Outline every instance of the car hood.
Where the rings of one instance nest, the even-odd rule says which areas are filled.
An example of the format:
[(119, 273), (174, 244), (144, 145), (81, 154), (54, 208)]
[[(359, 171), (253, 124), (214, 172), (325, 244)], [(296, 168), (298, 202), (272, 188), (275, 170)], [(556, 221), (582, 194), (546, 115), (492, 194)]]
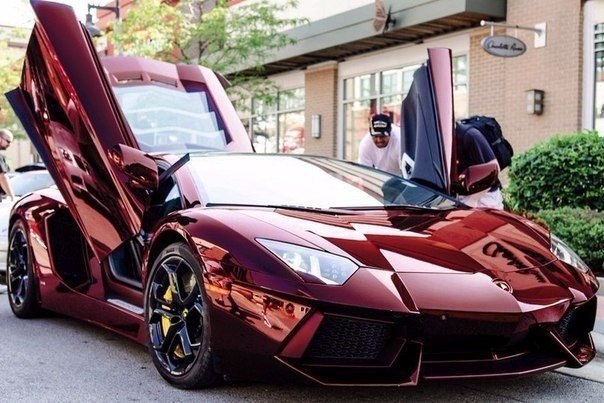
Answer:
[(378, 211), (339, 215), (284, 209), (272, 211), (248, 210), (244, 214), (280, 228), (300, 238), (332, 253), (349, 256), (362, 266), (379, 268), (401, 273), (443, 273), (512, 272), (544, 266), (556, 260), (549, 247), (549, 240), (514, 216), (503, 212), (482, 210), (416, 211)]
[[(341, 215), (286, 209), (277, 209), (273, 211), (249, 210), (240, 212), (258, 222), (262, 221), (292, 235), (277, 239), (292, 242), (297, 238), (304, 247), (313, 245), (329, 252), (351, 258), (361, 267), (339, 292), (335, 287), (305, 284), (309, 295), (336, 302), (356, 305), (359, 301), (347, 297), (342, 300), (345, 290), (356, 290), (353, 295), (363, 295), (362, 302), (369, 298), (376, 307), (389, 310), (401, 309), (401, 301), (407, 309), (413, 306), (425, 310), (452, 309), (461, 311), (508, 312), (532, 311), (551, 306), (561, 307), (571, 301), (585, 301), (595, 294), (597, 283), (592, 275), (583, 273), (557, 259), (550, 250), (550, 242), (546, 231), (517, 216), (497, 210), (461, 209), (437, 211), (410, 209), (395, 211), (376, 210)], [(388, 303), (382, 303), (386, 295), (401, 295)], [(413, 302), (404, 301), (407, 294)], [(393, 285), (398, 291), (390, 290)]]

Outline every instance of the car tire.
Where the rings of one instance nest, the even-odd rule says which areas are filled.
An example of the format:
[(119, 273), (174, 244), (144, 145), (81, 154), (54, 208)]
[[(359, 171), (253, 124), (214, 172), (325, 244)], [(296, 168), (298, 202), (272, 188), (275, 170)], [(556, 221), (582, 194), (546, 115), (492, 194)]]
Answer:
[(38, 295), (33, 267), (33, 261), (27, 226), (23, 220), (19, 219), (10, 228), (7, 264), (6, 282), (9, 302), (11, 309), (15, 315), (20, 318), (32, 318), (40, 316), (42, 311)]
[(214, 370), (211, 342), (211, 328), (208, 299), (204, 290), (201, 264), (185, 243), (174, 243), (165, 248), (156, 259), (149, 274), (145, 294), (145, 316), (148, 332), (148, 348), (155, 366), (163, 378), (178, 388), (191, 389), (208, 387), (218, 383), (220, 377)]

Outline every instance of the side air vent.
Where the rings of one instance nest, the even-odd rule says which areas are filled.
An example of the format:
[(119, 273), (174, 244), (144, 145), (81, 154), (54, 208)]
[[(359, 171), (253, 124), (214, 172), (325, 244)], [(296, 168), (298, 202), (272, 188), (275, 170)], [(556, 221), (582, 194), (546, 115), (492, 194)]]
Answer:
[(305, 354), (305, 358), (312, 359), (348, 359), (371, 360), (376, 359), (393, 336), (394, 332), (393, 325), (388, 323), (355, 319), (345, 317), (326, 315), (309, 346)]
[(592, 298), (591, 300), (576, 308), (571, 307), (565, 314), (558, 323), (555, 330), (567, 346), (569, 346), (576, 342), (579, 337), (587, 332), (593, 330), (595, 313), (597, 306), (597, 298)]

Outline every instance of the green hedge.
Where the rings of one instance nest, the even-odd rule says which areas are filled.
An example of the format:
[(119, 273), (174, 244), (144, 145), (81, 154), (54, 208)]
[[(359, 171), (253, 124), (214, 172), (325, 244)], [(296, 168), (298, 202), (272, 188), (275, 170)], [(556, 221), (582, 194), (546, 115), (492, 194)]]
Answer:
[(506, 190), (509, 206), (512, 210), (520, 212), (529, 211), (533, 212), (545, 209), (553, 209), (567, 206), (576, 207), (585, 207), (600, 211), (604, 210), (604, 138), (593, 132), (585, 132), (577, 134), (554, 137), (542, 143), (514, 158), (508, 173), (510, 182)]
[(604, 138), (593, 131), (562, 136), (556, 136), (515, 157), (509, 170), (509, 184), (505, 191), (505, 200), (506, 208), (521, 214), (525, 214), (542, 223), (562, 239), (581, 256), (590, 267), (600, 275), (604, 273)]
[(542, 210), (536, 213), (532, 214), (532, 218), (543, 223), (554, 233), (568, 244), (594, 271), (602, 273), (604, 269), (604, 212), (580, 208), (563, 207), (563, 208), (552, 210)]

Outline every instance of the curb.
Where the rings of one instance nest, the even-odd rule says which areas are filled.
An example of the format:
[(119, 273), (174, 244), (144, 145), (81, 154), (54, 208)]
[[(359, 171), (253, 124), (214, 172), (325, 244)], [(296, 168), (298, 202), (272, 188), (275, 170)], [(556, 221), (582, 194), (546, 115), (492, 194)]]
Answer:
[(600, 358), (604, 359), (604, 277), (597, 277), (600, 287), (598, 290), (596, 295), (598, 299), (598, 302), (596, 314), (596, 320), (594, 325), (594, 329), (592, 334), (598, 355)]
[(592, 332), (592, 337), (597, 352), (596, 356), (594, 360), (601, 360), (604, 365), (604, 334), (596, 332)]
[[(597, 292), (598, 304), (596, 314), (596, 321), (594, 325), (594, 330), (592, 334), (604, 335), (604, 277), (597, 277), (600, 287)], [(604, 341), (597, 350), (604, 355)]]

